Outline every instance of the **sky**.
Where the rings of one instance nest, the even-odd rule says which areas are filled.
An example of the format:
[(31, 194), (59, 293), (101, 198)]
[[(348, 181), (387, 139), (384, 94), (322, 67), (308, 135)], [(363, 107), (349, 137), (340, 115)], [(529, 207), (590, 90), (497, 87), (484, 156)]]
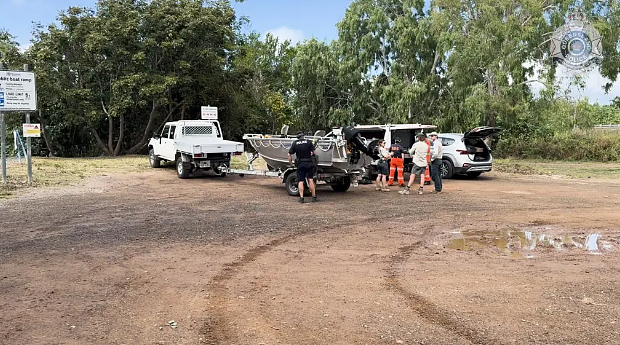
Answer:
[[(246, 0), (241, 3), (232, 2), (233, 7), (239, 16), (249, 16), (250, 24), (243, 30), (247, 32), (255, 31), (264, 35), (268, 32), (282, 39), (288, 39), (295, 43), (312, 38), (329, 41), (337, 38), (337, 31), (336, 24), (343, 19), (346, 10), (351, 0)], [(6, 29), (12, 34), (24, 49), (29, 47), (33, 22), (39, 22), (45, 25), (54, 21), (60, 11), (72, 6), (95, 7), (96, 0), (0, 0), (0, 28)], [(583, 75), (586, 81), (586, 87), (582, 90), (571, 88), (571, 97), (576, 98), (588, 97), (591, 103), (609, 104), (616, 95), (620, 95), (620, 81), (616, 83), (609, 93), (605, 94), (601, 87), (607, 80), (595, 70)], [(557, 76), (563, 86), (567, 85), (566, 77), (571, 73), (560, 67)], [(541, 84), (532, 84), (535, 92), (541, 88)]]

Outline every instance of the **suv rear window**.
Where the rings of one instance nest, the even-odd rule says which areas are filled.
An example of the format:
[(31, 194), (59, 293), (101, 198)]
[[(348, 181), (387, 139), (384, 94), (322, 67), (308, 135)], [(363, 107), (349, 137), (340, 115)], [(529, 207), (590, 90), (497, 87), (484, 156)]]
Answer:
[(440, 138), (443, 146), (449, 146), (453, 144), (456, 140), (451, 138)]

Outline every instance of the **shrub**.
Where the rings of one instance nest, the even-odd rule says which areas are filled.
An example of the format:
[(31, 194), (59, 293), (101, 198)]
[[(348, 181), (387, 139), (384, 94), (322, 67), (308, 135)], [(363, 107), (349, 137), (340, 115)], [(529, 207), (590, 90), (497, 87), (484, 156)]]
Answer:
[(620, 161), (620, 132), (616, 131), (576, 130), (558, 133), (544, 138), (519, 138), (511, 137), (503, 138), (499, 141), (495, 151), (496, 157), (513, 158), (556, 160), (573, 160), (607, 162), (612, 161)]

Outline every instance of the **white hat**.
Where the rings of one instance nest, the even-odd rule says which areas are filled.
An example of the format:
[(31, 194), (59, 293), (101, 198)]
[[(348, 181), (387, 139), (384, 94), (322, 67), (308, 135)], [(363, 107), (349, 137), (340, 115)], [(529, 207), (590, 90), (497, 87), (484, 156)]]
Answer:
[(432, 132), (427, 135), (429, 136), (438, 136), (438, 133), (436, 132)]

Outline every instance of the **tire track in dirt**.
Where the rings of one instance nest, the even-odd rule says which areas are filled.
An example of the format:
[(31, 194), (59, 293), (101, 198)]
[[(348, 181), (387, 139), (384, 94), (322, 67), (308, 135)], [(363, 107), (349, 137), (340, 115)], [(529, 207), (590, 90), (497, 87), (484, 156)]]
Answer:
[(239, 269), (253, 262), (259, 257), (275, 248), (296, 238), (317, 231), (314, 229), (306, 229), (299, 232), (275, 239), (263, 245), (248, 250), (241, 258), (226, 265), (209, 283), (212, 288), (213, 294), (210, 298), (216, 310), (215, 315), (208, 315), (204, 324), (199, 332), (205, 337), (205, 343), (210, 344), (214, 344), (231, 343), (233, 336), (228, 326), (228, 318), (223, 310), (226, 300), (225, 294), (226, 290), (226, 283), (233, 279)]
[(234, 338), (234, 334), (228, 326), (229, 322), (229, 318), (223, 310), (227, 300), (225, 296), (226, 292), (226, 284), (232, 280), (239, 270), (255, 261), (261, 256), (274, 249), (280, 246), (298, 238), (315, 233), (327, 231), (343, 226), (353, 226), (361, 224), (368, 224), (376, 222), (376, 218), (370, 217), (354, 222), (331, 223), (329, 227), (325, 227), (321, 229), (311, 228), (307, 228), (294, 233), (273, 240), (263, 245), (255, 247), (249, 250), (237, 260), (226, 265), (219, 273), (214, 276), (208, 284), (212, 289), (213, 294), (210, 297), (211, 304), (214, 306), (215, 312), (205, 317), (205, 321), (199, 332), (203, 337), (205, 344), (228, 344), (232, 342)]
[(455, 316), (451, 316), (448, 312), (419, 294), (408, 290), (399, 280), (400, 275), (397, 271), (398, 267), (409, 259), (415, 250), (421, 246), (430, 234), (431, 230), (426, 230), (422, 236), (422, 239), (410, 245), (399, 248), (398, 255), (393, 256), (389, 263), (387, 270), (386, 282), (388, 289), (400, 295), (405, 298), (407, 306), (424, 319), (464, 338), (473, 344), (482, 345), (498, 345), (503, 343), (499, 340), (488, 337), (476, 329), (468, 326), (461, 321)]

